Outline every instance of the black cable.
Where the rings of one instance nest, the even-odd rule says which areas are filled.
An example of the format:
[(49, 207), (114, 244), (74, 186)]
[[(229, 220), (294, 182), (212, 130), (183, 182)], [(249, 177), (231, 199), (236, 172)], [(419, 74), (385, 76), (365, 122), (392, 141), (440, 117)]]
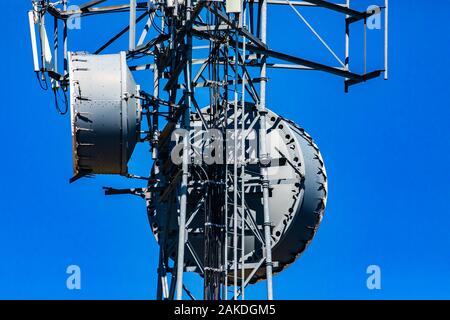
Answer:
[(58, 95), (59, 89), (57, 88), (53, 88), (54, 98), (55, 102), (55, 106), (57, 111), (60, 115), (66, 115), (68, 111), (69, 107), (68, 104), (68, 100), (66, 91), (62, 89), (64, 96), (64, 110), (61, 110), (59, 101), (58, 100)]
[(42, 90), (47, 91), (49, 87), (46, 78), (42, 79), (40, 77), (40, 72), (38, 71), (37, 70), (36, 74), (38, 82)]
[[(152, 26), (158, 33), (162, 34), (165, 32), (156, 24), (155, 20), (157, 19), (153, 19), (152, 22)], [(156, 14), (156, 11), (155, 13), (155, 17), (160, 18), (162, 18)]]

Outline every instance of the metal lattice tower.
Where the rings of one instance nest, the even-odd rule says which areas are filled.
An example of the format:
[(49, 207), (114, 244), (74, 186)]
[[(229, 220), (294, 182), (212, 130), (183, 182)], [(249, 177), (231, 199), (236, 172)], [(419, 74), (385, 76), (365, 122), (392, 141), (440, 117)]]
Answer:
[[(381, 76), (388, 77), (388, 0), (382, 6), (361, 11), (353, 8), (349, 0), (341, 4), (319, 0), (296, 1), (286, 0), (170, 0), (130, 1), (123, 4), (110, 4), (105, 0), (97, 0), (76, 4), (64, 0), (55, 2), (35, 0), (29, 16), (34, 68), (42, 87), (53, 91), (58, 110), (62, 115), (71, 110), (74, 151), (74, 176), (71, 181), (96, 174), (119, 174), (129, 178), (146, 181), (147, 187), (123, 190), (106, 188), (106, 195), (130, 194), (142, 197), (146, 202), (150, 224), (160, 247), (158, 270), (158, 299), (182, 299), (184, 293), (193, 298), (183, 280), (184, 272), (194, 272), (204, 277), (204, 298), (210, 300), (244, 299), (247, 285), (266, 279), (268, 300), (273, 299), (272, 276), (293, 262), (306, 248), (318, 228), (325, 208), (327, 192), (327, 178), (321, 153), (308, 134), (296, 124), (273, 113), (267, 106), (267, 69), (317, 70), (343, 78), (346, 92), (352, 86)], [(267, 39), (268, 12), (271, 6), (283, 6), (292, 10), (336, 60), (338, 67), (324, 64), (270, 49)], [(367, 30), (367, 21), (384, 13), (384, 66), (378, 70), (354, 73), (350, 65), (350, 28), (360, 21)], [(129, 23), (118, 33), (92, 53), (70, 51), (68, 46), (78, 51), (77, 44), (69, 43), (70, 26), (74, 19), (85, 19), (118, 13), (129, 15)], [(342, 13), (345, 29), (345, 52), (342, 60), (300, 12), (305, 6)], [(127, 164), (136, 143), (149, 143), (154, 164), (148, 178), (129, 174)], [(216, 144), (214, 154), (221, 153), (224, 163), (204, 163), (195, 160), (196, 154), (205, 150), (204, 144)], [(173, 144), (175, 140), (182, 141), (181, 163), (172, 164)], [(126, 36), (128, 41), (120, 54), (105, 54), (114, 46), (122, 45)], [(134, 80), (134, 73), (146, 74), (147, 82), (138, 86)], [(207, 138), (200, 144), (194, 139), (197, 131), (206, 132)], [(253, 149), (250, 136), (254, 129), (257, 146)], [(270, 142), (274, 137), (283, 143), (273, 146)], [(176, 135), (181, 128), (190, 134)], [(231, 149), (224, 145), (231, 140)], [(219, 131), (221, 138), (212, 135)], [(47, 30), (53, 24), (53, 33)]]

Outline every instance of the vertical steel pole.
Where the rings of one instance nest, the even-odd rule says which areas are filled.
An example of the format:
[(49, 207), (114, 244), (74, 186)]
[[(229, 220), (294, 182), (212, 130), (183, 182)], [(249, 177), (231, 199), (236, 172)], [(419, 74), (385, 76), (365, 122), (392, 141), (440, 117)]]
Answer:
[[(259, 154), (261, 170), (263, 193), (264, 221), (265, 248), (266, 258), (267, 295), (268, 300), (273, 300), (273, 295), (272, 272), (273, 267), (272, 256), (271, 233), (271, 224), (269, 208), (269, 186), (267, 166), (270, 160), (267, 153), (266, 136), (266, 116), (267, 112), (266, 105), (267, 68), (267, 56), (263, 55), (262, 58), (261, 78), (260, 89), (260, 103), (259, 107), (260, 123), (260, 154)], [(263, 0), (261, 3), (261, 39), (263, 43), (267, 43), (267, 0)]]
[(227, 41), (224, 46), (224, 57), (226, 62), (224, 65), (224, 72), (225, 94), (224, 127), (225, 131), (224, 150), (224, 163), (225, 167), (224, 178), (224, 197), (225, 195), (224, 204), (224, 213), (225, 217), (224, 219), (225, 231), (224, 229), (225, 234), (224, 241), (225, 245), (224, 254), (224, 267), (225, 271), (224, 278), (224, 293), (223, 291), (224, 300), (229, 300), (228, 294), (229, 276), (229, 247), (230, 237), (229, 237), (231, 217), (229, 217), (229, 208), (228, 204), (229, 188), (229, 176), (228, 178), (229, 171), (228, 164), (229, 156), (226, 140), (228, 137), (226, 128), (228, 124), (228, 82), (229, 76), (228, 72), (229, 56), (228, 52), (229, 50), (229, 44)]
[[(39, 33), (40, 35), (41, 55), (41, 63), (42, 71), (48, 71), (46, 69), (46, 48), (45, 41), (47, 40), (45, 36), (46, 33), (45, 28), (45, 16), (43, 13), (40, 17)], [(42, 72), (42, 78), (45, 79), (45, 77), (44, 72)]]
[[(350, 49), (350, 25), (348, 22), (349, 15), (346, 15), (345, 26), (345, 65), (346, 71), (349, 71)], [(347, 8), (350, 8), (350, 0), (346, 0), (346, 4)]]
[(389, 73), (389, 58), (388, 54), (389, 44), (389, 1), (385, 0), (385, 45), (384, 52), (385, 60), (385, 68), (384, 79), (388, 81)]
[[(169, 16), (167, 17), (168, 21), (168, 31), (170, 34), (169, 44), (170, 60), (170, 73), (171, 73), (175, 70), (177, 61), (176, 60), (176, 46), (175, 42), (176, 38), (176, 32), (175, 17), (173, 16)], [(170, 89), (169, 94), (169, 100), (173, 103), (175, 103), (176, 97), (176, 89)], [(174, 110), (174, 109), (171, 105), (169, 108), (169, 116), (173, 116)]]
[(135, 49), (136, 45), (136, 0), (130, 0), (130, 14), (129, 41), (129, 50), (131, 51)]
[[(64, 75), (67, 75), (68, 73), (68, 27), (67, 20), (64, 20), (63, 40), (64, 62)], [(67, 11), (67, 0), (63, 0), (63, 10), (66, 11)]]
[(224, 194), (225, 198), (224, 219), (225, 223), (224, 226), (225, 226), (224, 230), (225, 234), (224, 241), (225, 246), (224, 251), (224, 283), (223, 298), (224, 300), (228, 300), (228, 243), (229, 239), (228, 234), (229, 230), (228, 226), (229, 222), (228, 217), (228, 155), (227, 153), (224, 160), (225, 162), (225, 183), (224, 181), (225, 186), (225, 190)]
[[(189, 151), (188, 147), (189, 139), (189, 134), (185, 133), (183, 137), (183, 155), (182, 174), (182, 178), (180, 190), (180, 203), (179, 226), (179, 238), (178, 242), (177, 265), (177, 275), (176, 300), (182, 300), (183, 284), (184, 262), (184, 257), (186, 237), (186, 222), (187, 202), (187, 198), (188, 176), (189, 175), (188, 168), (188, 161)], [(186, 120), (184, 118), (183, 123), (183, 126), (186, 130)], [(186, 118), (186, 114), (182, 117)]]
[(158, 275), (157, 286), (156, 300), (163, 300), (163, 287), (161, 273), (161, 267), (162, 263), (161, 260), (163, 248), (160, 248), (159, 260), (157, 274)]
[(367, 74), (367, 19), (364, 19), (364, 59), (363, 57), (364, 63), (364, 74)]
[[(58, 66), (59, 60), (58, 62), (59, 50), (59, 37), (58, 18), (54, 17), (54, 72), (57, 73), (58, 73)], [(59, 82), (54, 80), (54, 88), (59, 88)]]
[(167, 278), (166, 267), (166, 260), (163, 246), (166, 244), (162, 244), (160, 248), (158, 271), (157, 296), (157, 300), (165, 300), (169, 298), (169, 290)]
[[(158, 158), (158, 151), (159, 129), (159, 106), (157, 102), (153, 108), (153, 121), (152, 135), (153, 133), (152, 140), (152, 158), (155, 162)], [(158, 62), (155, 57), (154, 70), (153, 68), (154, 74), (154, 80), (153, 78), (154, 86), (153, 93), (154, 97), (158, 99), (160, 91), (159, 89), (160, 85), (160, 78), (159, 71)], [(160, 169), (156, 165), (155, 168)]]
[[(229, 230), (228, 207), (228, 152), (226, 149), (224, 160), (225, 169), (224, 186), (225, 191), (224, 194), (225, 199), (224, 206), (224, 215), (225, 215), (224, 219), (225, 231), (224, 229), (225, 234), (224, 241), (225, 246), (224, 253), (224, 273), (225, 271), (224, 278), (224, 286), (223, 299), (228, 301), (228, 245), (229, 239), (228, 234)], [(226, 115), (228, 110), (225, 110), (225, 124), (228, 121)], [(227, 76), (225, 73), (225, 81), (227, 81)]]
[[(242, 76), (241, 109), (242, 109), (241, 116), (241, 185), (241, 253), (241, 299), (245, 301), (245, 220), (246, 216), (245, 205), (245, 185), (246, 149), (245, 126), (245, 96), (246, 80), (245, 73), (246, 51), (246, 39), (247, 38), (243, 37), (242, 46), (242, 54), (243, 58), (242, 65)], [(241, 24), (242, 28), (246, 28), (246, 11), (245, 0), (244, 0), (243, 7), (242, 22)]]
[[(234, 91), (234, 136), (233, 134), (234, 142), (234, 151), (233, 182), (233, 210), (233, 246), (234, 258), (233, 256), (234, 264), (234, 272), (233, 276), (234, 284), (234, 299), (237, 300), (238, 298), (238, 115), (238, 88), (239, 66), (239, 62), (238, 58), (239, 52), (239, 35), (237, 30), (235, 30), (235, 45), (234, 52), (235, 50), (234, 60), (235, 68)], [(239, 15), (236, 14), (236, 21)]]
[[(189, 150), (188, 146), (189, 142), (189, 133), (185, 133), (183, 140), (183, 158), (182, 171), (181, 194), (180, 200), (179, 235), (177, 266), (176, 300), (182, 300), (183, 286), (184, 260), (184, 256), (186, 236), (186, 224), (188, 183), (189, 173)], [(186, 44), (186, 55), (185, 80), (186, 84), (185, 101), (185, 109), (182, 126), (189, 132), (190, 126), (190, 113), (192, 101), (192, 49), (192, 34), (190, 29), (192, 26), (191, 22), (192, 10), (192, 0), (186, 0), (186, 26), (188, 26)]]
[[(160, 245), (160, 251), (158, 273), (158, 281), (157, 300), (164, 300), (168, 299), (170, 295), (167, 277), (165, 246), (165, 240), (163, 237), (163, 241)], [(158, 147), (159, 135), (159, 106), (156, 102), (153, 108), (152, 135), (152, 158), (154, 161), (154, 174), (157, 175), (159, 174), (160, 168), (157, 161), (159, 151)], [(159, 71), (158, 62), (155, 57), (153, 72), (154, 72), (153, 79), (153, 96), (158, 99), (160, 95), (160, 75)]]

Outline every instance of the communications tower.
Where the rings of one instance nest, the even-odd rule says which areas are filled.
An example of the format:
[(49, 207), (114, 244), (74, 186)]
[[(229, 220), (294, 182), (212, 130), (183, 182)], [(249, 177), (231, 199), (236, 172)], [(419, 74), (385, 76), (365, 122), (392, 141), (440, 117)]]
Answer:
[[(198, 273), (204, 280), (204, 300), (245, 299), (247, 285), (266, 280), (268, 300), (274, 299), (272, 277), (294, 262), (311, 242), (323, 217), (328, 191), (325, 166), (317, 145), (301, 127), (277, 114), (267, 106), (268, 69), (280, 69), (318, 71), (341, 77), (346, 91), (353, 86), (381, 76), (388, 79), (388, 0), (378, 6), (364, 7), (362, 1), (346, 0), (341, 3), (318, 0), (169, 0), (131, 1), (95, 0), (89, 2), (34, 0), (28, 14), (35, 73), (42, 88), (53, 92), (58, 112), (71, 115), (74, 173), (71, 182), (97, 174), (115, 174), (142, 181), (146, 186), (132, 189), (104, 188), (107, 195), (135, 194), (145, 201), (151, 229), (159, 246), (157, 299), (195, 298), (182, 279), (186, 272)], [(336, 61), (336, 65), (329, 65), (272, 49), (267, 38), (270, 9), (277, 6), (292, 11), (311, 32)], [(337, 54), (301, 12), (305, 7), (330, 11), (342, 16), (342, 36), (345, 52)], [(97, 33), (104, 33), (116, 28), (114, 15), (126, 15), (127, 24), (105, 43), (98, 43), (98, 49), (89, 53), (76, 42), (69, 41), (69, 35), (86, 19), (99, 19)], [(367, 70), (367, 29), (382, 22), (384, 31), (384, 65), (375, 70)], [(129, 173), (128, 164), (137, 143), (149, 143), (153, 165), (146, 178)], [(362, 28), (364, 32), (364, 73), (353, 72), (350, 60), (351, 28)], [(296, 30), (287, 30), (283, 25), (271, 26), (294, 35)], [(315, 21), (322, 25), (328, 21)]]

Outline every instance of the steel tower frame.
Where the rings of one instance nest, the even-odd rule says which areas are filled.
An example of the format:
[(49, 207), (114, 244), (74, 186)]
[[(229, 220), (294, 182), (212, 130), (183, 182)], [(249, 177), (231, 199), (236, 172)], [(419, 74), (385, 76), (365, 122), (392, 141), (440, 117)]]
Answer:
[[(210, 107), (214, 116), (212, 121), (203, 121), (206, 130), (213, 128), (226, 129), (222, 119), (231, 111), (233, 118), (224, 120), (231, 122), (235, 132), (233, 161), (224, 166), (209, 166), (210, 181), (205, 197), (208, 209), (205, 213), (205, 257), (197, 259), (197, 268), (204, 277), (204, 298), (209, 300), (230, 299), (228, 287), (232, 286), (232, 299), (245, 299), (245, 289), (258, 269), (265, 265), (267, 278), (267, 299), (273, 299), (272, 268), (277, 262), (272, 261), (271, 226), (269, 207), (269, 183), (266, 163), (270, 160), (266, 150), (267, 72), (269, 68), (321, 71), (344, 78), (345, 92), (352, 86), (380, 76), (388, 77), (388, 0), (384, 0), (385, 29), (384, 68), (360, 74), (350, 71), (350, 26), (360, 21), (366, 22), (376, 11), (359, 11), (352, 8), (349, 0), (342, 4), (319, 0), (294, 1), (288, 0), (175, 0), (130, 1), (121, 5), (101, 6), (107, 0), (95, 0), (79, 5), (75, 10), (69, 10), (67, 0), (52, 3), (46, 0), (33, 1), (33, 10), (29, 12), (34, 68), (43, 87), (50, 78), (53, 93), (65, 95), (68, 89), (68, 48), (69, 20), (74, 17), (83, 17), (125, 12), (129, 15), (129, 24), (96, 50), (95, 54), (102, 54), (114, 43), (128, 35), (127, 58), (133, 72), (152, 72), (153, 93), (141, 92), (148, 129), (141, 133), (142, 140), (150, 143), (155, 173), (160, 170), (161, 162), (168, 159), (170, 136), (176, 128), (191, 129), (191, 115), (195, 113), (202, 117), (197, 92), (203, 88), (209, 89)], [(193, 270), (185, 267), (185, 250), (196, 256), (189, 244), (190, 224), (193, 213), (187, 212), (187, 200), (191, 166), (187, 147), (189, 138), (184, 136), (183, 164), (171, 185), (161, 186), (157, 180), (148, 177), (148, 188), (122, 190), (107, 188), (106, 195), (131, 194), (145, 198), (150, 214), (152, 209), (150, 192), (157, 187), (167, 193), (177, 188), (179, 196), (173, 199), (179, 211), (179, 227), (177, 257), (171, 267), (164, 240), (160, 244), (158, 275), (158, 299), (182, 299), (184, 292), (194, 298), (183, 282), (184, 273)], [(288, 6), (294, 11), (339, 63), (338, 67), (324, 64), (270, 49), (267, 40), (267, 14), (269, 6)], [(245, 122), (248, 103), (257, 108), (261, 146), (259, 150), (260, 176), (259, 183), (262, 189), (264, 215), (263, 234), (247, 212), (245, 193), (247, 180), (245, 176), (246, 153), (239, 150), (244, 148), (247, 137), (243, 133), (239, 138), (238, 131), (245, 132), (257, 124)], [(345, 26), (345, 57), (342, 61), (298, 10), (306, 6), (328, 10), (343, 14)], [(264, 249), (264, 259), (254, 263), (246, 263), (244, 255), (244, 241), (238, 244), (238, 234), (243, 240), (246, 232), (254, 233)], [(47, 38), (45, 30), (48, 15), (53, 18), (53, 64), (49, 66), (49, 51), (45, 50)], [(58, 59), (61, 55), (64, 59), (63, 72), (58, 67)], [(138, 38), (139, 22), (146, 21)], [(151, 29), (157, 30), (156, 36), (149, 39)], [(38, 25), (39, 41), (36, 41), (35, 25)], [(59, 46), (61, 29), (63, 48)], [(233, 274), (233, 283), (229, 283), (229, 274)], [(246, 275), (245, 270), (252, 268), (252, 272)], [(129, 174), (128, 178), (141, 178)], [(68, 103), (66, 98), (65, 104), (67, 112)]]

